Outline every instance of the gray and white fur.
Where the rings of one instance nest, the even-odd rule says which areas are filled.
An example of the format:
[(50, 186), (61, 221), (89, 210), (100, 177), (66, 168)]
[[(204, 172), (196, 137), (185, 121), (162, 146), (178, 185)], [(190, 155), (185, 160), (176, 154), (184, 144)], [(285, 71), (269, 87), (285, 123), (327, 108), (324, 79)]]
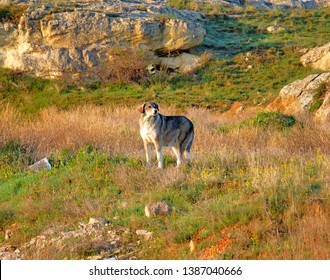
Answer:
[(192, 122), (184, 116), (165, 116), (160, 114), (158, 104), (154, 102), (147, 102), (142, 104), (139, 108), (141, 115), (139, 122), (140, 122), (140, 134), (143, 140), (144, 146), (146, 153), (147, 166), (151, 166), (151, 153), (152, 145), (155, 145), (158, 163), (158, 168), (163, 168), (163, 158), (162, 147), (171, 147), (177, 158), (177, 166), (181, 165), (183, 161), (183, 154), (187, 161), (191, 161), (190, 151), (194, 138), (194, 127)]

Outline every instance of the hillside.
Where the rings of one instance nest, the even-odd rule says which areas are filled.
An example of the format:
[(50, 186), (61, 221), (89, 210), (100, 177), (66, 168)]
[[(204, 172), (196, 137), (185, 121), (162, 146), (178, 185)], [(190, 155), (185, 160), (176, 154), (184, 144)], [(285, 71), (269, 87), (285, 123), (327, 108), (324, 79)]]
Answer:
[[(84, 0), (65, 5), (60, 1), (37, 1), (29, 6), (11, 1), (0, 1), (0, 17), (5, 22), (0, 28), (0, 51), (0, 60), (4, 64), (8, 54), (19, 54), (22, 68), (16, 69), (0, 68), (0, 259), (329, 259), (330, 191), (329, 78), (329, 69), (318, 69), (313, 59), (321, 53), (322, 66), (327, 66), (327, 45), (330, 41), (330, 8), (306, 9), (260, 9), (260, 5), (216, 5), (218, 1), (168, 1), (165, 9), (163, 1), (149, 1), (143, 4), (125, 0), (124, 12), (110, 11), (110, 1), (95, 1), (95, 8), (82, 11)], [(191, 165), (176, 169), (174, 155), (168, 150), (164, 151), (165, 169), (158, 170), (154, 159), (152, 168), (146, 168), (145, 153), (139, 133), (138, 106), (147, 99), (160, 103), (160, 113), (167, 115), (185, 115), (194, 122), (196, 135), (192, 150), (193, 160)], [(129, 12), (135, 14), (133, 30), (154, 30), (146, 36), (123, 37), (123, 45), (110, 43), (107, 31), (117, 21), (125, 22)], [(103, 33), (88, 36), (72, 42), (72, 34), (82, 34), (73, 23), (82, 14), (98, 23), (103, 22)], [(181, 41), (177, 38), (193, 38), (191, 31), (176, 32), (174, 37), (159, 35), (159, 30), (175, 30), (177, 24), (191, 27), (204, 39)], [(174, 66), (173, 61), (182, 60), (182, 54), (199, 59), (193, 68)], [(46, 156), (52, 168), (34, 172), (28, 167)], [(44, 75), (44, 60), (32, 59), (45, 56), (46, 51), (50, 54), (52, 75)], [(164, 212), (146, 217), (144, 210), (158, 204), (166, 205)], [(157, 43), (148, 45), (148, 56), (134, 45), (141, 39), (147, 46), (156, 33)], [(86, 58), (95, 47), (95, 64), (87, 65)], [(75, 33), (60, 33), (63, 24), (68, 22)], [(322, 122), (313, 116), (322, 109), (324, 116)], [(62, 49), (65, 60), (57, 59), (56, 52)], [(145, 70), (150, 63), (155, 66), (155, 72)], [(110, 59), (105, 62), (101, 59), (106, 52)], [(17, 48), (31, 44), (32, 49)], [(105, 5), (106, 12), (96, 5)], [(62, 46), (60, 36), (66, 36)], [(23, 36), (12, 39), (12, 34)], [(171, 44), (173, 38), (180, 43)]]

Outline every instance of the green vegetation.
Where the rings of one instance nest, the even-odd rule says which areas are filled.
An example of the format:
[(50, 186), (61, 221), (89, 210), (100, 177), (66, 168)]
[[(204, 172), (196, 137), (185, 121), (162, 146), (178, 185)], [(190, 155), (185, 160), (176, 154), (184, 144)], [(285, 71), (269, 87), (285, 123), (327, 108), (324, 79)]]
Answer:
[(18, 23), (20, 17), (27, 7), (27, 5), (0, 5), (0, 21), (3, 22), (9, 21), (10, 22), (14, 22)]
[(296, 122), (296, 121), (294, 117), (290, 115), (286, 115), (279, 112), (260, 112), (254, 117), (244, 122), (244, 125), (250, 125), (261, 128), (268, 128), (270, 127), (282, 130), (285, 129), (292, 127)]
[[(299, 65), (300, 49), (330, 42), (330, 9), (279, 11), (259, 11), (252, 7), (230, 9), (203, 5), (193, 7), (195, 1), (169, 1), (181, 8), (203, 9), (207, 13), (201, 21), (207, 31), (204, 44), (193, 51), (212, 53), (211, 60), (192, 74), (168, 73), (163, 69), (153, 76), (134, 75), (122, 80), (111, 72), (106, 72), (103, 81), (78, 82), (67, 79), (47, 80), (0, 68), (0, 231), (0, 245), (15, 244), (19, 247), (49, 228), (75, 229), (79, 223), (93, 217), (106, 217), (113, 225), (153, 231), (153, 239), (140, 243), (140, 259), (329, 259), (329, 212), (330, 148), (329, 133), (308, 122), (300, 126), (293, 117), (279, 113), (262, 112), (248, 119), (229, 125), (220, 113), (236, 101), (252, 105), (265, 104), (276, 96), (284, 85), (314, 72)], [(194, 122), (196, 129), (192, 165), (176, 169), (174, 157), (165, 150), (165, 170), (146, 169), (143, 146), (139, 136), (136, 105), (140, 102), (151, 99), (160, 102), (165, 114), (184, 113)], [(73, 253), (67, 245), (60, 250), (51, 252), (44, 248), (37, 255), (27, 252), (26, 258), (65, 258), (80, 259), (96, 253), (88, 248)], [(147, 218), (143, 215), (146, 203), (166, 201), (173, 211), (170, 215)], [(44, 157), (50, 158), (52, 169), (33, 173), (28, 170), (27, 166)], [(9, 241), (4, 240), (4, 230), (17, 223), (17, 229)], [(272, 34), (265, 30), (271, 25), (284, 27), (283, 31)], [(324, 89), (322, 84), (311, 107), (316, 108)], [(191, 253), (188, 248), (190, 240), (195, 241), (196, 251)]]

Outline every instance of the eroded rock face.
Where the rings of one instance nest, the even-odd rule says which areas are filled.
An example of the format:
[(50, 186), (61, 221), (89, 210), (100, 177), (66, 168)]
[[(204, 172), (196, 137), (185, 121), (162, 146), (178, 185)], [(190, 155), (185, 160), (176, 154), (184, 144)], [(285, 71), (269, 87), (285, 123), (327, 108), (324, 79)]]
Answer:
[(266, 109), (270, 111), (281, 111), (282, 113), (294, 115), (298, 117), (310, 113), (315, 113), (314, 116), (316, 120), (323, 122), (330, 121), (330, 72), (327, 73), (311, 75), (302, 80), (297, 80), (286, 86), (281, 90), (279, 95)]
[(330, 43), (328, 43), (324, 45), (323, 46), (314, 48), (310, 50), (300, 58), (301, 62), (304, 66), (326, 71), (330, 71)]
[(308, 9), (320, 7), (325, 7), (329, 6), (330, 2), (329, 0), (204, 0), (204, 1), (209, 3), (212, 5), (222, 5), (226, 3), (230, 4), (231, 5), (237, 5), (241, 6), (246, 4), (248, 3), (254, 6), (264, 8), (306, 8)]
[[(113, 226), (109, 220), (102, 218), (90, 218), (89, 222), (80, 222), (79, 228), (69, 231), (65, 231), (58, 229), (49, 229), (20, 246), (16, 246), (8, 244), (0, 246), (0, 260), (42, 259), (51, 257), (48, 252), (61, 252), (65, 251), (66, 254), (74, 254), (84, 251), (89, 252), (90, 256), (87, 259), (99, 260), (108, 259), (129, 260), (137, 259), (139, 256), (139, 252), (138, 248), (140, 243), (149, 241), (152, 237), (152, 233), (142, 229), (135, 230), (118, 226)], [(61, 258), (66, 258), (64, 253)]]
[(253, 5), (258, 7), (269, 8), (300, 8), (311, 9), (319, 7), (326, 7), (330, 6), (330, 1), (328, 0), (246, 0), (245, 2)]
[[(116, 46), (128, 46), (145, 53), (147, 57), (160, 56), (170, 53), (186, 51), (200, 44), (203, 40), (206, 31), (195, 21), (201, 16), (197, 13), (190, 11), (180, 11), (164, 5), (163, 1), (104, 1), (80, 1), (73, 4), (56, 7), (49, 4), (41, 5), (31, 5), (20, 19), (17, 29), (13, 34), (11, 44), (5, 48), (3, 66), (14, 69), (31, 72), (41, 76), (55, 77), (60, 76), (65, 72), (83, 74), (100, 65), (100, 61), (111, 61), (111, 57), (108, 53), (109, 48)], [(146, 65), (152, 63), (157, 61), (146, 61)]]

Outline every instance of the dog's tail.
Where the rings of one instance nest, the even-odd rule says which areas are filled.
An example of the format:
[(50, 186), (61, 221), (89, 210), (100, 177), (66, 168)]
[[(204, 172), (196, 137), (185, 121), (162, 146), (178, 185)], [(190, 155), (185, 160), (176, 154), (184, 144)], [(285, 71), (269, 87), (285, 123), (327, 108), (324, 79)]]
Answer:
[(186, 135), (181, 144), (181, 153), (185, 152), (190, 153), (190, 150), (193, 143), (194, 137), (194, 127), (192, 123), (190, 121), (190, 125), (186, 134)]

